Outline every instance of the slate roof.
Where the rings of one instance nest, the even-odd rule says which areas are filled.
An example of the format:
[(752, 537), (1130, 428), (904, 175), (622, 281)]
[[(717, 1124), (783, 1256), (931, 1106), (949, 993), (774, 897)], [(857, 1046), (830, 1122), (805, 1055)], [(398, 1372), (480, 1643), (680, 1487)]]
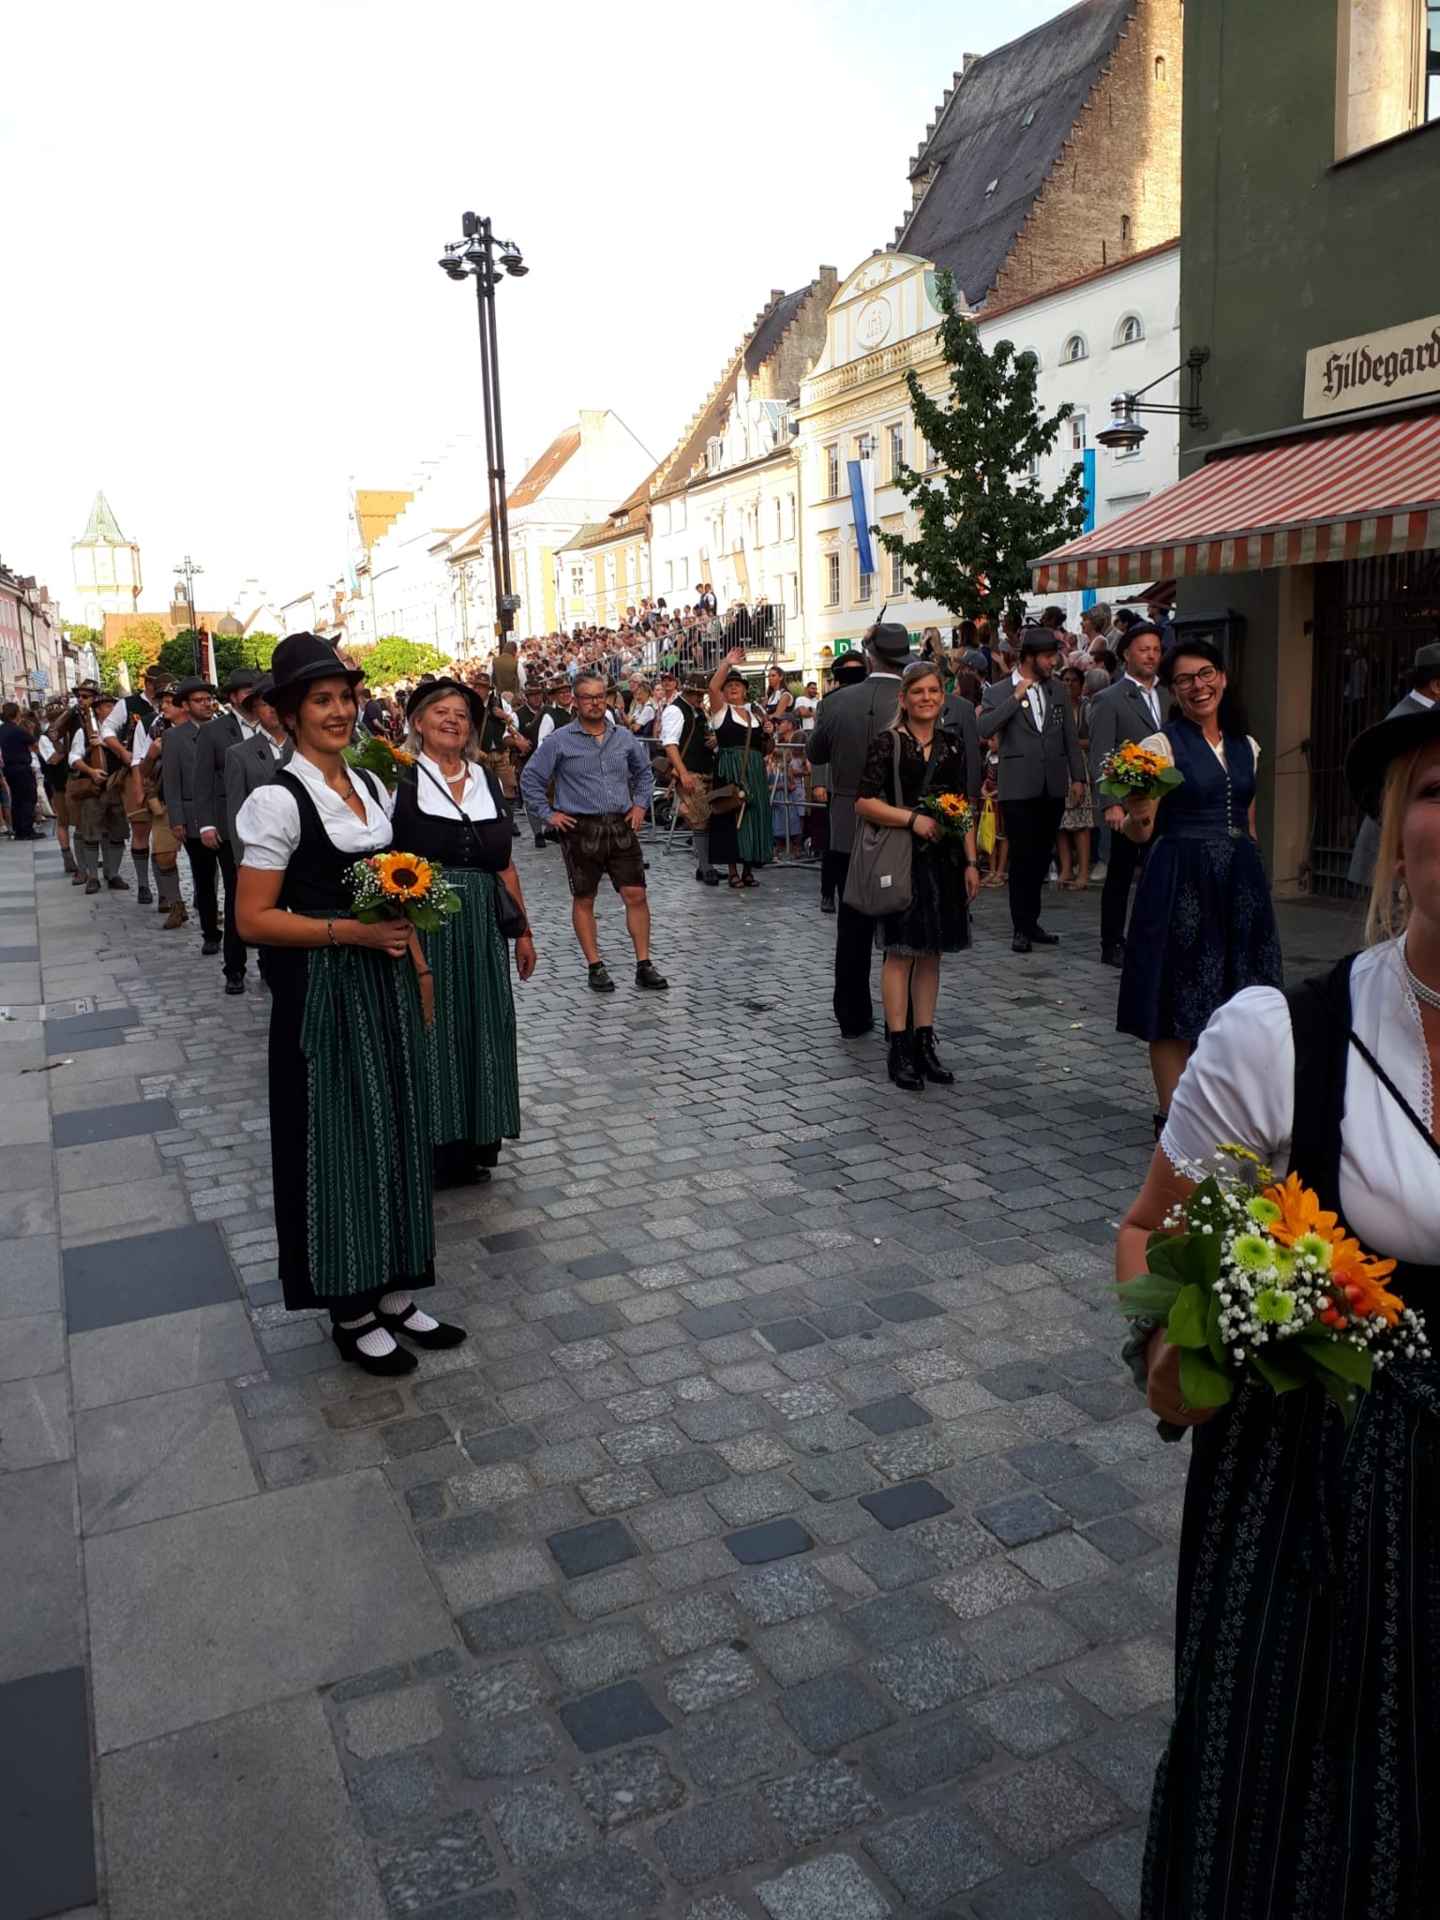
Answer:
[(1137, 12), (1137, 0), (1084, 0), (1021, 38), (967, 63), (910, 169), (912, 183), (933, 169), (934, 175), (920, 202), (897, 231), (895, 248), (952, 270), (958, 288), (973, 307), (985, 300), (1130, 18)]
[(86, 528), (77, 545), (112, 545), (121, 546), (129, 544), (123, 535), (103, 491), (97, 491)]

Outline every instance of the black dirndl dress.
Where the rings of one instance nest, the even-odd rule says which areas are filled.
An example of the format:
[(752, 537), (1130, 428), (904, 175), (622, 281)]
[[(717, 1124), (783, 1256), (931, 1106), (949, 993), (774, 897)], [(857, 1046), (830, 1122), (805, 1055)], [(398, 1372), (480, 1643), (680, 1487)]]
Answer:
[[(268, 1060), (273, 1182), (280, 1282), (289, 1311), (331, 1307), (333, 1317), (356, 1318), (388, 1291), (433, 1285), (434, 1240), (426, 1043), (418, 981), (411, 963), (362, 946), (261, 949), (272, 1000)], [(335, 848), (303, 783), (283, 769), (274, 776), (297, 800), (301, 839), (286, 869), (277, 905), (293, 913), (339, 919), (353, 915), (353, 900), (344, 876), (358, 856)]]
[(462, 897), (461, 913), (446, 916), (437, 930), (419, 934), (433, 977), (435, 1019), (426, 1036), (431, 1094), (431, 1131), (436, 1175), (462, 1177), (497, 1163), (502, 1140), (518, 1138), (520, 1127), (516, 1024), (508, 944), (501, 934), (496, 915), (498, 877), (513, 860), (512, 811), (491, 772), (481, 769), (498, 812), (494, 820), (470, 821), (438, 781), (438, 792), (454, 809), (454, 818), (426, 813), (418, 805), (418, 781), (434, 778), (418, 763), (396, 791), (393, 824), (394, 844), (443, 867), (446, 880)]
[[(1429, 1920), (1440, 1910), (1440, 1363), (1392, 1361), (1365, 1395), (1348, 1432), (1335, 1405), (1314, 1385), (1277, 1397), (1267, 1388), (1247, 1388), (1194, 1434), (1180, 1549), (1175, 1724), (1157, 1775), (1142, 1886), (1141, 1920)], [(1348, 960), (1332, 976), (1289, 993), (1296, 1054), (1292, 1170), (1337, 1214), (1345, 1087), (1352, 1060)], [(1440, 1265), (1400, 1265), (1389, 1283), (1436, 1328), (1440, 1321)]]
[[(965, 856), (959, 843), (947, 847), (915, 836), (911, 852), (911, 902), (903, 912), (881, 916), (876, 923), (873, 945), (883, 953), (913, 958), (957, 952), (970, 946), (970, 915), (964, 886)], [(856, 798), (874, 798), (907, 808), (918, 808), (923, 793), (967, 795), (965, 749), (960, 735), (937, 727), (932, 748), (933, 765), (927, 761), (914, 737), (900, 728), (900, 795), (895, 797), (893, 730), (882, 731), (870, 746)]]

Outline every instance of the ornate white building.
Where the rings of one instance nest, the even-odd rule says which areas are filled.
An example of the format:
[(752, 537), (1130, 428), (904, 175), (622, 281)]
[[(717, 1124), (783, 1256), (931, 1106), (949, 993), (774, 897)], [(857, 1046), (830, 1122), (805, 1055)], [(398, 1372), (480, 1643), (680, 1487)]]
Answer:
[(79, 607), (78, 623), (103, 630), (105, 613), (136, 613), (141, 589), (140, 549), (137, 542), (126, 540), (102, 491), (97, 492), (85, 532), (72, 545), (72, 560)]

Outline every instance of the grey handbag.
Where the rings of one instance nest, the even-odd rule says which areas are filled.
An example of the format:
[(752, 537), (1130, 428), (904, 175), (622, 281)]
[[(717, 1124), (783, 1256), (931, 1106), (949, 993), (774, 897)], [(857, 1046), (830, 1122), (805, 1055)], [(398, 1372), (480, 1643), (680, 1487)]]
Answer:
[[(913, 833), (911, 827), (882, 826), (866, 821), (859, 823), (843, 894), (845, 906), (872, 919), (905, 911), (912, 899), (912, 861)], [(900, 774), (900, 739), (898, 726), (892, 733), (894, 788), (894, 802), (897, 807), (904, 805)], [(922, 793), (928, 789), (932, 773), (940, 758), (938, 740), (931, 756)]]

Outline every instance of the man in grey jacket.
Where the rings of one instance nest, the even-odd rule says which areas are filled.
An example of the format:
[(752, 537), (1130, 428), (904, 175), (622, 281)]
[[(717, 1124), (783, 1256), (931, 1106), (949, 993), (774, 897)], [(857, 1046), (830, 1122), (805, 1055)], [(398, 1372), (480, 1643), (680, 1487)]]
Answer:
[(981, 739), (999, 738), (998, 791), (1010, 845), (1009, 893), (1015, 954), (1029, 954), (1033, 944), (1054, 945), (1059, 937), (1040, 927), (1041, 897), (1046, 871), (1066, 804), (1078, 805), (1085, 792), (1085, 769), (1070, 701), (1053, 680), (1060, 659), (1056, 633), (1047, 627), (1027, 627), (1020, 637), (1018, 664), (1010, 675), (986, 688), (977, 728)]
[(250, 668), (233, 669), (225, 688), (227, 703), (197, 733), (191, 784), (200, 842), (218, 858), (223, 887), (225, 912), (223, 963), (227, 995), (243, 994), (248, 955), (235, 927), (236, 862), (230, 843), (225, 771), (228, 750), (248, 738), (255, 729), (248, 705), (260, 674)]
[(279, 716), (268, 697), (274, 682), (268, 672), (256, 683), (247, 707), (253, 729), (247, 737), (226, 750), (224, 773), (227, 836), (237, 867), (244, 859), (244, 846), (236, 828), (236, 818), (246, 798), (258, 787), (272, 782), (277, 771), (290, 757), (291, 745)]
[[(1155, 684), (1163, 646), (1158, 628), (1146, 621), (1131, 626), (1120, 638), (1121, 677), (1110, 687), (1096, 694), (1091, 701), (1090, 750), (1092, 778), (1098, 781), (1103, 761), (1122, 744), (1142, 740), (1160, 731), (1170, 700)], [(1121, 803), (1105, 802), (1105, 822), (1111, 829), (1110, 849), (1101, 899), (1100, 930), (1103, 963), (1119, 968), (1123, 962), (1126, 926), (1132, 882), (1145, 849), (1122, 833), (1126, 810)]]
[[(1440, 641), (1421, 645), (1414, 658), (1411, 690), (1386, 715), (1387, 719), (1429, 710), (1440, 700)], [(1356, 841), (1347, 875), (1351, 883), (1368, 889), (1372, 884), (1380, 843), (1379, 823), (1367, 815), (1362, 822)]]
[(869, 670), (863, 681), (833, 691), (821, 701), (814, 730), (809, 737), (807, 755), (828, 795), (832, 875), (838, 896), (833, 1009), (843, 1038), (856, 1038), (874, 1028), (870, 981), (875, 921), (844, 904), (844, 888), (856, 832), (855, 802), (869, 747), (878, 734), (893, 726), (898, 714), (901, 671), (910, 659), (908, 631), (898, 623), (882, 622), (871, 628), (864, 641)]
[(201, 923), (203, 955), (212, 956), (221, 951), (216, 883), (218, 863), (216, 853), (202, 842), (194, 803), (193, 778), (196, 748), (200, 730), (212, 716), (214, 688), (197, 676), (180, 681), (176, 689), (176, 699), (184, 708), (186, 719), (163, 734), (161, 758), (164, 802), (171, 831), (184, 848), (191, 870), (196, 911)]

